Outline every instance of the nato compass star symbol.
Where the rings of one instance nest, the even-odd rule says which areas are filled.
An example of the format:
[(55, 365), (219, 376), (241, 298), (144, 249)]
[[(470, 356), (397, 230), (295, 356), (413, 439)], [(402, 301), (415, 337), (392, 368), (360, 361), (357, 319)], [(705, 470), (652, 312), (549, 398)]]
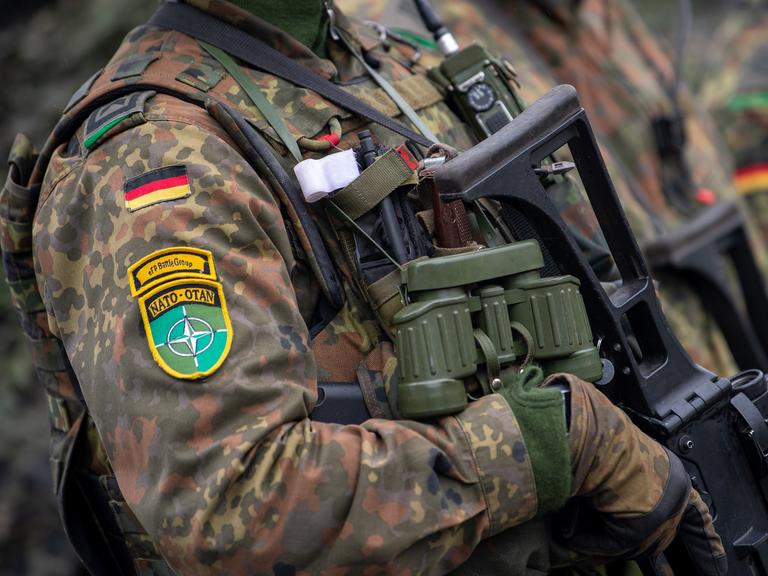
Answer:
[(214, 339), (214, 331), (210, 324), (204, 320), (187, 315), (186, 308), (182, 307), (183, 317), (172, 325), (168, 332), (166, 339), (166, 344), (168, 348), (173, 354), (183, 357), (192, 357), (197, 367), (197, 357), (212, 346)]

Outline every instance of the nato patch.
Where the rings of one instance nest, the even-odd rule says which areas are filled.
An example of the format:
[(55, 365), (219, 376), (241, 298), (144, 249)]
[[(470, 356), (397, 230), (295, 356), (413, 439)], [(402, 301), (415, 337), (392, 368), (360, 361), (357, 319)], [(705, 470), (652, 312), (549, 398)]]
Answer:
[(216, 274), (211, 251), (190, 247), (173, 247), (155, 251), (130, 266), (128, 272), (132, 296), (136, 296), (161, 282), (183, 277), (216, 280)]
[(191, 192), (186, 167), (182, 165), (177, 165), (153, 170), (138, 176), (126, 180), (124, 187), (124, 200), (126, 208), (131, 212), (162, 202), (180, 199), (190, 196)]
[(215, 372), (225, 360), (231, 347), (233, 333), (222, 286), (219, 282), (201, 279), (178, 279), (162, 283), (138, 298), (138, 302), (150, 350), (155, 361), (169, 375), (181, 379), (196, 379), (203, 378)]

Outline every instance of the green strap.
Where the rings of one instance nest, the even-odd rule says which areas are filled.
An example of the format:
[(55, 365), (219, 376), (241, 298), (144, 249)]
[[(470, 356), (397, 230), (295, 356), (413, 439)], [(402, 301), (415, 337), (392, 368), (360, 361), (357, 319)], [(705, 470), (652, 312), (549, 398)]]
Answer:
[(418, 115), (408, 103), (391, 84), (370, 66), (348, 38), (343, 30), (337, 30), (342, 41), (353, 56), (360, 62), (367, 72), (395, 103), (398, 107), (420, 132), (428, 139), (435, 143), (439, 141), (435, 135), (426, 125)]
[[(482, 353), (486, 367), (487, 382), (489, 386), (495, 386), (497, 380), (500, 386), (501, 382), (499, 379), (501, 368), (500, 363), (493, 341), (486, 333), (479, 329), (473, 331), (474, 338)], [(485, 382), (483, 386), (485, 394), (491, 393), (491, 390), (485, 389)]]
[(116, 125), (129, 118), (134, 113), (130, 111), (130, 113), (123, 115), (100, 127), (93, 133), (87, 136), (83, 143), (83, 148), (89, 149), (105, 134)]
[(725, 107), (732, 111), (738, 111), (750, 108), (764, 108), (768, 107), (768, 93), (751, 93), (747, 94), (739, 94), (735, 95), (728, 100)]
[(352, 182), (333, 196), (334, 201), (351, 219), (356, 220), (378, 204), (398, 187), (402, 185), (415, 174), (396, 150), (390, 150), (375, 160), (373, 164), (367, 168)]
[(298, 145), (294, 138), (272, 104), (270, 104), (259, 88), (231, 57), (224, 51), (203, 41), (199, 41), (200, 46), (219, 62), (245, 92), (267, 121), (290, 152), (297, 162), (301, 162), (303, 157)]

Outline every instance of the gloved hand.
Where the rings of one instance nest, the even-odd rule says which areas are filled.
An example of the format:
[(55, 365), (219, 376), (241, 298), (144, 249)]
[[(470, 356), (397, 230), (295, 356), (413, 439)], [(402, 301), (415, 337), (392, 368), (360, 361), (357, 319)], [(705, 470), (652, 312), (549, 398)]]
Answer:
[(725, 553), (719, 537), (715, 532), (709, 510), (696, 491), (691, 488), (689, 477), (678, 458), (634, 426), (626, 415), (593, 386), (570, 375), (556, 375), (545, 381), (544, 386), (555, 382), (568, 385), (571, 391), (571, 419), (569, 432), (572, 472), (571, 499), (555, 519), (556, 554), (561, 557), (555, 564), (588, 557), (590, 563), (620, 557), (635, 557), (641, 554), (658, 555), (670, 544), (678, 532), (696, 568), (696, 574), (711, 575), (725, 574), (727, 570)]

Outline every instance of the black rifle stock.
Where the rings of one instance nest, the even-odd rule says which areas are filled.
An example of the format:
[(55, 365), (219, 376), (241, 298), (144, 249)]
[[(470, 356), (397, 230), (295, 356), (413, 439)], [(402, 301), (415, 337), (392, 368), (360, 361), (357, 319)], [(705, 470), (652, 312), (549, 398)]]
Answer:
[[(749, 241), (745, 220), (738, 204), (734, 201), (724, 201), (708, 207), (676, 230), (645, 245), (643, 251), (653, 270), (666, 273), (673, 280), (681, 280), (693, 288), (711, 312), (727, 341), (734, 360), (741, 369), (757, 368), (768, 371), (768, 294)], [(729, 265), (735, 274), (746, 315), (737, 302), (737, 292), (732, 289), (729, 276)]]
[[(710, 507), (727, 552), (731, 574), (768, 574), (768, 442), (766, 378), (756, 369), (731, 380), (717, 376), (694, 363), (671, 331), (660, 308), (648, 268), (628, 224), (604, 164), (585, 113), (572, 86), (559, 86), (528, 108), (503, 129), (439, 169), (434, 179), (444, 201), (461, 199), (468, 203), (486, 196), (501, 201), (504, 218), (517, 230), (527, 230), (539, 241), (551, 269), (578, 277), (581, 283), (581, 291), (604, 366), (604, 375), (597, 385), (641, 427), (681, 457), (694, 484)], [(534, 170), (545, 158), (567, 143), (586, 191), (621, 276), (621, 287), (609, 296), (586, 261)], [(678, 574), (691, 574), (684, 552), (673, 546), (667, 556)]]

